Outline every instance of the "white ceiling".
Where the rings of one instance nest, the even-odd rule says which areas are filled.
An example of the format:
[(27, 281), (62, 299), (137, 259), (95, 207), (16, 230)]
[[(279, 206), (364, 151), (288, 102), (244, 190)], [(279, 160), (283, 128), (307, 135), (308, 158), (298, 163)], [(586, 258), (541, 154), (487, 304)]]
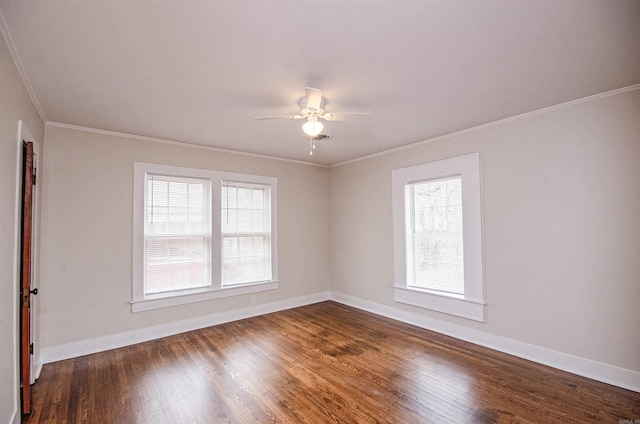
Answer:
[[(285, 1), (106, 0), (80, 1), (0, 0), (1, 27), (12, 46), (44, 119), (48, 121), (325, 164), (334, 164), (568, 101), (640, 83), (640, 0), (563, 0), (321, 1), (317, 0)], [(367, 122), (327, 122), (324, 132), (333, 136), (310, 157), (300, 121), (253, 121), (254, 116), (296, 113), (306, 85), (322, 89), (328, 111), (372, 113)]]

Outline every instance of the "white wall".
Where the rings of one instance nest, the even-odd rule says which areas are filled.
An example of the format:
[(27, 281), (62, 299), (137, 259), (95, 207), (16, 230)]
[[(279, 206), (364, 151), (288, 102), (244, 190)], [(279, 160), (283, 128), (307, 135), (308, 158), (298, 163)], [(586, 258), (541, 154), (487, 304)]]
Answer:
[[(548, 111), (331, 168), (330, 172), (331, 278), (333, 292), (425, 317), (633, 371), (640, 371), (640, 149), (640, 89)], [(487, 321), (480, 323), (393, 302), (391, 173), (393, 169), (466, 154), (480, 151), (483, 206), (484, 256)]]
[(0, 423), (8, 423), (19, 415), (18, 398), (18, 384), (16, 370), (19, 362), (18, 347), (14, 338), (17, 333), (17, 313), (18, 309), (17, 282), (14, 276), (14, 267), (19, 259), (15, 254), (14, 237), (15, 231), (19, 224), (15, 217), (16, 203), (18, 141), (18, 120), (22, 120), (37, 140), (42, 142), (44, 127), (31, 101), (15, 66), (4, 39), (0, 35), (0, 383)]
[(257, 293), (257, 305), (328, 291), (329, 286), (328, 219), (328, 170), (324, 168), (268, 159), (83, 131), (47, 124), (43, 169), (43, 187), (41, 278), (40, 283), (41, 349), (54, 349), (63, 345), (134, 331), (250, 306), (249, 295), (240, 296), (136, 313), (131, 313), (132, 267), (132, 234), (133, 162), (144, 162), (274, 176), (278, 178), (278, 218), (279, 290)]

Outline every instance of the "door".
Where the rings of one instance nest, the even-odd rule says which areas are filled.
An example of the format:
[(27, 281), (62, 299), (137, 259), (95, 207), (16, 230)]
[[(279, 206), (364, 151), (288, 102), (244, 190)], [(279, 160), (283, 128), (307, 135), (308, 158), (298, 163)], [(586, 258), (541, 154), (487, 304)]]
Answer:
[(23, 414), (31, 413), (31, 357), (32, 353), (31, 334), (31, 296), (38, 293), (36, 288), (32, 290), (33, 234), (33, 205), (35, 177), (34, 172), (34, 147), (32, 142), (23, 142), (22, 190), (21, 261), (20, 306), (21, 312), (20, 316), (21, 354), (22, 410)]

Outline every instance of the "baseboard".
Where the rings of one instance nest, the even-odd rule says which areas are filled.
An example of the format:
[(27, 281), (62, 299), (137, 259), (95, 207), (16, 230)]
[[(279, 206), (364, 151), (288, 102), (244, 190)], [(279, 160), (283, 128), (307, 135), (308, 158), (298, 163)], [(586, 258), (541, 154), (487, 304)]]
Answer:
[[(9, 424), (20, 424), (21, 422), (21, 406), (19, 405), (15, 407), (8, 421), (6, 422)], [(35, 378), (36, 380), (39, 376), (43, 365), (40, 361), (37, 365)], [(20, 398), (18, 396), (17, 401), (17, 402), (21, 402)]]
[(322, 292), (314, 294), (265, 304), (256, 305), (245, 308), (228, 311), (176, 322), (90, 339), (51, 347), (43, 348), (40, 353), (41, 364), (45, 364), (61, 360), (68, 359), (121, 347), (156, 339), (224, 323), (248, 318), (325, 301), (330, 299), (330, 292)]
[(588, 378), (634, 391), (640, 393), (640, 372), (621, 368), (512, 339), (487, 333), (456, 324), (447, 322), (335, 292), (322, 292), (314, 294), (205, 316), (177, 322), (46, 348), (41, 350), (38, 377), (43, 364), (99, 352), (224, 323), (330, 300), (453, 337)]
[(490, 334), (463, 326), (420, 315), (384, 305), (338, 293), (331, 292), (331, 300), (376, 314), (420, 327), (525, 359), (595, 380), (637, 392), (640, 392), (640, 372), (617, 367), (561, 352), (549, 349), (504, 337)]
[(19, 406), (16, 410), (15, 408), (14, 410), (9, 421), (7, 422), (10, 424), (20, 424), (21, 422), (21, 412)]
[(38, 361), (36, 364), (36, 368), (34, 374), (34, 380), (37, 380), (39, 377), (41, 373), (43, 365), (44, 365), (42, 361), (38, 359)]

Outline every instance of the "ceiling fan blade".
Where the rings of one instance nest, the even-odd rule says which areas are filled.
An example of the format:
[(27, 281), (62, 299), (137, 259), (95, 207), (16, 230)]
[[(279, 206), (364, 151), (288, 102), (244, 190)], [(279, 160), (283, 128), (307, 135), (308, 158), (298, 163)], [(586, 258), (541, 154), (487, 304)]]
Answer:
[(262, 120), (281, 119), (300, 119), (305, 118), (301, 115), (282, 115), (278, 116), (268, 116), (258, 117), (252, 118), (255, 120)]
[(307, 87), (305, 88), (306, 94), (306, 107), (309, 109), (320, 109), (322, 100), (321, 90), (315, 88)]
[(334, 121), (361, 121), (368, 120), (370, 116), (370, 113), (350, 112), (343, 112), (339, 113), (326, 113), (322, 116), (325, 120)]

